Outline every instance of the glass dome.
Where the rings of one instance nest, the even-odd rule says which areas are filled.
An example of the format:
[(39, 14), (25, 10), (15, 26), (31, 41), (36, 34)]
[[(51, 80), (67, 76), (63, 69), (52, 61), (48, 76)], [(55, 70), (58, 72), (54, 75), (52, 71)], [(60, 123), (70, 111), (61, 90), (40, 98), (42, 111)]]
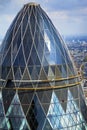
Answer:
[[(6, 35), (3, 41), (1, 48), (2, 59), (1, 60), (1, 79), (8, 81), (17, 82), (15, 83), (16, 88), (18, 84), (18, 79), (20, 83), (22, 81), (26, 82), (27, 80), (31, 81), (40, 80), (50, 80), (60, 78), (66, 78), (68, 77), (77, 75), (74, 69), (73, 64), (70, 57), (67, 49), (61, 38), (61, 37), (55, 28), (51, 21), (46, 14), (41, 8), (40, 5), (33, 3), (29, 3), (31, 4), (26, 4), (16, 17), (8, 30)], [(7, 85), (6, 84), (5, 82), (2, 86), (3, 86)]]

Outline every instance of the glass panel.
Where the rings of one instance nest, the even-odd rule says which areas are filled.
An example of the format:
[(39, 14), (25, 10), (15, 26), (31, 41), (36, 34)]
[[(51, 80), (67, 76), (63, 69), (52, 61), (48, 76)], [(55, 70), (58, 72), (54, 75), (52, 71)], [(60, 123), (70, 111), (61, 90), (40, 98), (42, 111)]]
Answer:
[(2, 90), (3, 102), (5, 111), (6, 113), (13, 99), (15, 92), (15, 90), (8, 90), (4, 89)]
[(32, 39), (33, 39), (31, 34), (29, 25), (28, 25), (23, 39), (23, 42), (24, 54), (27, 62), (30, 52), (31, 48), (33, 43), (32, 44)]
[[(22, 128), (24, 128), (27, 123), (27, 122), (24, 115), (22, 108), (20, 103), (19, 98), (17, 94), (15, 94), (15, 95), (10, 106), (6, 115), (8, 118), (11, 128), (15, 130), (15, 129), (19, 129), (20, 130)], [(28, 125), (27, 128), (29, 128)]]
[(16, 56), (18, 50), (21, 43), (21, 26), (18, 30), (18, 31), (15, 36), (13, 42), (13, 54), (12, 52), (13, 56), (13, 61), (15, 56)]
[(26, 29), (26, 27), (28, 23), (28, 9), (26, 9), (24, 14), (22, 15), (25, 16), (21, 18), (23, 18), (22, 25), (22, 38)]
[(34, 12), (32, 11), (30, 16), (30, 20), (31, 32), (34, 37), (35, 29), (35, 25), (36, 21)]
[(32, 101), (29, 111), (27, 115), (27, 119), (30, 126), (32, 130), (37, 130), (35, 129), (40, 130), (42, 129), (46, 116), (45, 118), (44, 112), (40, 103), (39, 104), (39, 100), (35, 94), (33, 101), (32, 99)]
[(64, 112), (59, 102), (59, 101), (54, 92), (53, 91), (50, 105), (47, 116), (49, 122), (53, 129), (60, 128), (62, 128), (61, 120), (61, 116), (65, 113)]
[(23, 67), (25, 66), (25, 62), (23, 53), (22, 46), (21, 46), (19, 51), (17, 55), (15, 61), (14, 59), (14, 63), (13, 66), (18, 67), (18, 66)]

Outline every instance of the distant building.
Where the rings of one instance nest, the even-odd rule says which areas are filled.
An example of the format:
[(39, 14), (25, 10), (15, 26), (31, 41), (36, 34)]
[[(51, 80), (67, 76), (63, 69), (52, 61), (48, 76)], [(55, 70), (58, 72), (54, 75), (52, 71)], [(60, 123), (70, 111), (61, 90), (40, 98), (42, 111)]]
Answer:
[(80, 75), (78, 75), (72, 61), (67, 48), (64, 43), (51, 21), (44, 11), (41, 9), (40, 5), (33, 3), (29, 3), (24, 6), (18, 14), (11, 25), (7, 33), (1, 46), (0, 52), (1, 56), (0, 69), (0, 130), (87, 130), (87, 110), (86, 106), (83, 92), (80, 79)]

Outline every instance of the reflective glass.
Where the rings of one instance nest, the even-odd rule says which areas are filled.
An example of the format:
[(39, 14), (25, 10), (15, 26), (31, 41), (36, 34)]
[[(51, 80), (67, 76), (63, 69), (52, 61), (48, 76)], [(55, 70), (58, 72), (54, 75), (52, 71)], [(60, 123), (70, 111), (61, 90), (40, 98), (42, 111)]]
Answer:
[(24, 6), (19, 13), (8, 30), (1, 46), (0, 53), (0, 87), (1, 85), (0, 92), (0, 129), (5, 130), (87, 130), (87, 108), (85, 103), (84, 94), (80, 83), (80, 79), (67, 48), (59, 33), (58, 32), (47, 15), (43, 10), (38, 4), (31, 3)]

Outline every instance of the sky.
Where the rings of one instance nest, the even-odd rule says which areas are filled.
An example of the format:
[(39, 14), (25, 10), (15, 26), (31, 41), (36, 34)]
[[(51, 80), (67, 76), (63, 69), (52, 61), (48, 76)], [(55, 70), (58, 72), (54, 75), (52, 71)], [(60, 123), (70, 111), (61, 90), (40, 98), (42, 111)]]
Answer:
[(7, 30), (9, 27), (14, 18), (23, 6), (25, 4), (31, 2), (39, 3), (44, 10), (48, 15), (57, 29), (60, 34), (64, 36), (71, 35), (87, 35), (87, 0), (0, 0), (0, 39), (3, 39)]

